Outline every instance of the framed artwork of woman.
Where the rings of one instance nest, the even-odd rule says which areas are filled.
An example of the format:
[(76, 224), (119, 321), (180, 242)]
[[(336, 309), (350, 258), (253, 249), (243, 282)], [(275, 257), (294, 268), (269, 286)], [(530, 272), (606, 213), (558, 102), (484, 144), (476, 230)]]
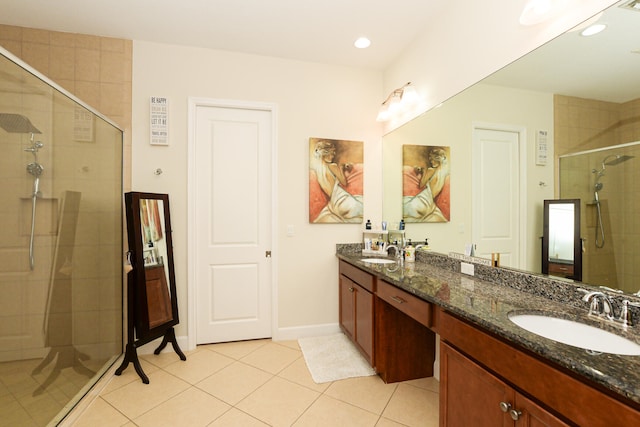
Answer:
[(310, 138), (309, 143), (309, 223), (363, 223), (363, 142), (317, 138)]
[(450, 147), (415, 145), (403, 145), (403, 219), (407, 222), (450, 222)]

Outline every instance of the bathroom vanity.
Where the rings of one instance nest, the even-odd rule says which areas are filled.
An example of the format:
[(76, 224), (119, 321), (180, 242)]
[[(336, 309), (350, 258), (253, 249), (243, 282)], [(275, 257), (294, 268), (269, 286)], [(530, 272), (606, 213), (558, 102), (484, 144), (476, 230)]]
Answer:
[[(361, 261), (364, 257), (349, 245), (338, 245), (341, 327), (355, 341), (384, 381), (391, 382), (433, 375), (436, 333), (440, 336), (440, 426), (485, 426), (510, 425), (585, 426), (640, 425), (640, 357), (591, 352), (541, 337), (516, 326), (508, 317), (513, 313), (553, 313), (574, 319), (586, 318), (587, 311), (580, 292), (572, 283), (505, 269), (477, 266), (475, 277), (460, 274), (458, 262), (442, 255), (420, 252), (416, 264), (372, 264)], [(344, 308), (349, 306), (352, 293), (362, 292), (363, 284), (367, 287), (366, 321), (359, 319), (363, 312), (345, 318)], [(627, 338), (640, 343), (635, 325), (630, 332), (619, 332)], [(360, 328), (366, 332), (366, 354), (359, 336)]]
[(395, 382), (424, 377), (433, 375), (433, 364), (435, 357), (435, 335), (429, 328), (431, 324), (431, 304), (412, 295), (346, 262), (341, 260), (339, 270), (339, 307), (341, 329), (354, 343), (385, 382)]

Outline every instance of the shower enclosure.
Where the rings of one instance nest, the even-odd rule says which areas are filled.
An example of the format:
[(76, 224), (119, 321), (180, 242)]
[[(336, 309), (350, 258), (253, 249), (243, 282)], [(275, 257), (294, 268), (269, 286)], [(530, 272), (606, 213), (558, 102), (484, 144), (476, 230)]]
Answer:
[(584, 249), (583, 260), (583, 281), (618, 289), (635, 294), (640, 288), (640, 209), (640, 142), (634, 142), (562, 156), (559, 160), (560, 198), (573, 198), (581, 200), (581, 235)]
[(122, 130), (0, 48), (0, 222), (0, 397), (0, 426), (40, 426), (58, 423), (101, 376), (122, 352)]

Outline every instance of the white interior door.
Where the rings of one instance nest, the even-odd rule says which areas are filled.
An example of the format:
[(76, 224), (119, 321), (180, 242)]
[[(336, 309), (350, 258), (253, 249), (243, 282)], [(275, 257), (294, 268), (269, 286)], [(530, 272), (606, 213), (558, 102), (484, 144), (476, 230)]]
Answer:
[(500, 265), (519, 268), (521, 260), (521, 223), (523, 212), (521, 205), (520, 171), (521, 145), (522, 133), (516, 130), (474, 127), (473, 133), (472, 166), (473, 193), (472, 202), (472, 237), (477, 249), (476, 256), (490, 258), (492, 253), (500, 253)]
[(190, 193), (195, 197), (194, 208), (195, 228), (189, 237), (194, 239), (190, 256), (195, 263), (196, 321), (196, 344), (263, 338), (271, 336), (271, 260), (270, 255), (272, 239), (271, 227), (272, 197), (272, 112), (264, 110), (197, 105), (195, 111), (194, 181)]

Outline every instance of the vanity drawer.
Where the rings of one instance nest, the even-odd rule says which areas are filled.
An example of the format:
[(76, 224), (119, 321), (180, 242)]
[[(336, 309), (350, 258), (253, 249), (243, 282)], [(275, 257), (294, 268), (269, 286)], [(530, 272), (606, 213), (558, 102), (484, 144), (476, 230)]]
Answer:
[(339, 273), (347, 277), (364, 288), (370, 292), (374, 293), (376, 291), (375, 287), (375, 283), (374, 276), (344, 261), (340, 260), (339, 267)]
[(573, 264), (567, 264), (555, 263), (549, 262), (548, 268), (549, 274), (560, 274), (570, 276), (574, 274), (574, 268)]
[(432, 323), (432, 305), (429, 303), (399, 288), (384, 281), (379, 281), (376, 295), (389, 304), (417, 321), (427, 327), (431, 327)]

